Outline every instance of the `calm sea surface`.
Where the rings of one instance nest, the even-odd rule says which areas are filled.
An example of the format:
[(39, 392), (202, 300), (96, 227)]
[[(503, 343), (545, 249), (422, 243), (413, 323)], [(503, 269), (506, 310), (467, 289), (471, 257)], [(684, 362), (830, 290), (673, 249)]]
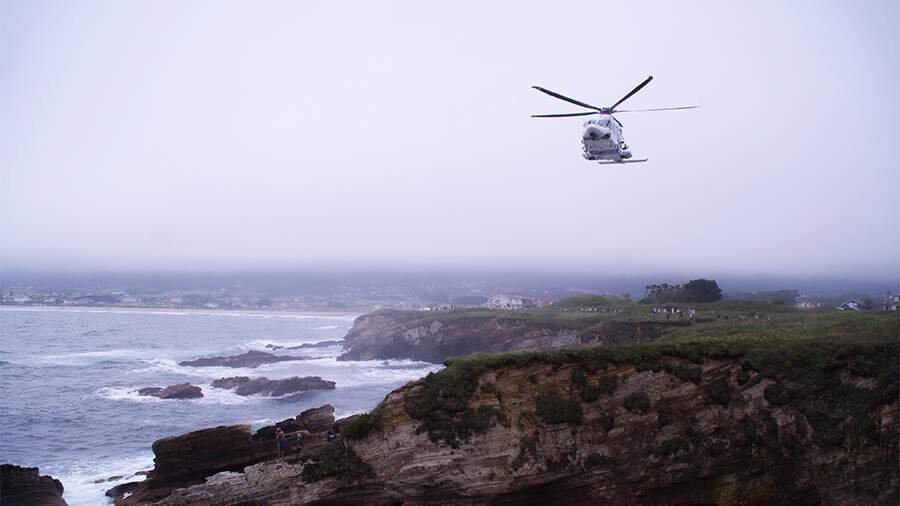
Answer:
[[(266, 344), (288, 346), (343, 338), (355, 316), (268, 313), (0, 307), (0, 461), (41, 468), (41, 474), (50, 474), (64, 482), (66, 500), (72, 506), (110, 504), (102, 493), (116, 484), (135, 479), (134, 472), (152, 469), (151, 443), (158, 438), (223, 424), (250, 423), (254, 429), (293, 416), (305, 409), (328, 403), (334, 406), (338, 417), (372, 409), (390, 390), (439, 368), (433, 364), (405, 361), (337, 362), (340, 346), (279, 351), (275, 354), (309, 356), (314, 360), (277, 363), (256, 368), (182, 367), (177, 362), (201, 357), (239, 354), (251, 350), (271, 351)], [(319, 376), (338, 383), (335, 391), (317, 391), (282, 398), (240, 397), (227, 390), (210, 388), (213, 379), (237, 375), (275, 379), (293, 376)], [(164, 400), (136, 395), (135, 389), (148, 386), (164, 386), (187, 381), (203, 388), (204, 398), (193, 400)]]

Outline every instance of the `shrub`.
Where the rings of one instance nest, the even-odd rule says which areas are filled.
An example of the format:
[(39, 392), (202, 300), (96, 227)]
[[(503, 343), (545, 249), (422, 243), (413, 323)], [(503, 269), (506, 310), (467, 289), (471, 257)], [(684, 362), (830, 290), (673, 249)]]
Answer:
[(592, 453), (585, 459), (584, 463), (586, 468), (589, 469), (599, 466), (604, 465), (609, 462), (609, 458), (601, 454), (597, 453)]
[(371, 467), (359, 458), (355, 452), (339, 443), (331, 443), (312, 455), (312, 461), (303, 466), (302, 479), (306, 482), (314, 482), (331, 477), (354, 478), (375, 477)]
[(600, 394), (600, 390), (596, 385), (587, 384), (583, 386), (580, 392), (580, 397), (583, 402), (593, 402), (599, 399)]
[(701, 382), (702, 372), (702, 368), (696, 367), (675, 366), (671, 368), (671, 373), (679, 379), (683, 381), (689, 381), (695, 384), (699, 384)]
[(461, 442), (467, 441), (473, 434), (485, 431), (497, 420), (505, 423), (506, 417), (501, 411), (484, 405), (476, 409), (469, 408), (468, 403), (478, 384), (479, 377), (486, 369), (486, 365), (479, 361), (465, 361), (455, 365), (451, 365), (438, 373), (431, 373), (424, 379), (420, 388), (405, 398), (405, 409), (412, 418), (424, 423), (416, 430), (427, 432), (430, 440), (436, 442), (443, 440), (453, 448), (457, 448)]
[(630, 412), (636, 412), (645, 413), (649, 411), (651, 407), (651, 403), (648, 397), (642, 392), (637, 392), (626, 397), (623, 402), (623, 406)]
[(619, 381), (617, 376), (604, 376), (599, 379), (598, 384), (598, 389), (601, 394), (610, 394), (615, 391), (618, 386)]
[(577, 387), (581, 387), (585, 386), (587, 381), (584, 372), (579, 368), (575, 368), (572, 372), (571, 377), (573, 385)]
[(719, 378), (708, 384), (705, 389), (706, 393), (712, 401), (726, 406), (731, 400), (731, 395), (730, 388), (727, 381), (723, 378)]
[(787, 404), (791, 401), (792, 397), (791, 391), (782, 384), (780, 383), (774, 383), (767, 386), (764, 390), (764, 398), (773, 405), (779, 406)]
[(486, 382), (486, 383), (481, 384), (480, 388), (480, 392), (486, 394), (496, 394), (498, 390), (495, 384)]
[(577, 401), (567, 399), (556, 393), (544, 393), (539, 396), (536, 401), (536, 413), (545, 423), (550, 424), (564, 423), (581, 424), (583, 420), (583, 414), (581, 406)]
[(659, 404), (657, 410), (658, 420), (661, 426), (667, 425), (672, 421), (673, 412), (672, 408), (668, 405), (664, 404)]
[(374, 419), (375, 418), (368, 413), (364, 413), (356, 416), (344, 424), (340, 429), (341, 435), (349, 439), (355, 440), (364, 438), (373, 430), (375, 429)]
[(663, 442), (657, 450), (656, 453), (661, 456), (672, 456), (681, 451), (688, 451), (690, 447), (688, 441), (683, 438), (677, 436)]

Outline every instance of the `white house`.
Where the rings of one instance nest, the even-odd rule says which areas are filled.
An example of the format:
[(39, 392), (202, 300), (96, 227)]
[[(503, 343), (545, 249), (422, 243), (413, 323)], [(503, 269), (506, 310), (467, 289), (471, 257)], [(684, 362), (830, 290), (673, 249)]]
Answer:
[(798, 309), (805, 310), (811, 310), (816, 308), (820, 305), (807, 296), (799, 296), (794, 299), (794, 307)]
[(839, 310), (851, 310), (860, 311), (862, 308), (862, 303), (854, 299), (850, 299), (835, 307)]
[(533, 299), (522, 296), (499, 294), (490, 297), (486, 303), (485, 306), (492, 309), (499, 309), (512, 310), (536, 307), (537, 305)]

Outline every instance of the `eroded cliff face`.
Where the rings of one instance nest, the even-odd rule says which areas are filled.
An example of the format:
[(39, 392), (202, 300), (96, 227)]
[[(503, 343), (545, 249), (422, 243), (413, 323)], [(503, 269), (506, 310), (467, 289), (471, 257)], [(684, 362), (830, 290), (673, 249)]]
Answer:
[(500, 361), (485, 365), (472, 358), (391, 393), (373, 413), (342, 422), (342, 438), (305, 456), (269, 461), (247, 467), (243, 473), (220, 473), (197, 485), (179, 489), (151, 504), (241, 505), (272, 504), (705, 504), (897, 504), (898, 412), (896, 368), (897, 344), (856, 350), (810, 354), (811, 366), (793, 362), (800, 354), (782, 359), (776, 351), (761, 356), (693, 356), (687, 353), (623, 353), (580, 360), (575, 354)]
[(469, 317), (447, 314), (430, 315), (419, 311), (381, 310), (358, 317), (344, 341), (345, 352), (338, 360), (408, 359), (439, 363), (451, 357), (467, 355), (478, 352), (495, 352), (551, 349), (651, 341), (657, 339), (670, 330), (690, 324), (690, 322), (653, 322), (607, 321), (591, 326), (534, 320), (526, 317), (517, 318), (509, 315)]
[(32, 506), (67, 506), (66, 501), (62, 499), (63, 485), (57, 480), (50, 476), (41, 476), (38, 468), (29, 468), (3, 463), (0, 467), (0, 505), (5, 506), (27, 505)]

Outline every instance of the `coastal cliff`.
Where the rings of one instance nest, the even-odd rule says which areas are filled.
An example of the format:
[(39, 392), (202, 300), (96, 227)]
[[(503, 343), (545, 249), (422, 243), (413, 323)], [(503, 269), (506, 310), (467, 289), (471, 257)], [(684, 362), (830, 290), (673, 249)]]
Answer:
[(165, 496), (146, 497), (137, 491), (119, 504), (195, 505), (316, 504), (620, 504), (896, 504), (898, 497), (898, 321), (891, 316), (830, 319), (796, 325), (720, 328), (714, 337), (701, 332), (639, 345), (480, 355), (451, 360), (445, 369), (391, 392), (374, 411), (335, 422), (338, 440), (302, 454), (272, 459), (206, 477), (200, 483), (170, 489)]
[(0, 506), (17, 506), (21, 505), (38, 506), (67, 506), (66, 502), (62, 497), (64, 488), (60, 481), (50, 476), (41, 476), (38, 468), (29, 468), (4, 463), (0, 467)]
[(655, 340), (673, 329), (688, 325), (690, 321), (622, 321), (594, 318), (560, 318), (558, 312), (539, 313), (483, 310), (467, 310), (431, 314), (418, 311), (386, 309), (359, 316), (343, 342), (345, 352), (338, 360), (408, 359), (437, 363), (441, 363), (450, 357), (463, 356), (478, 352), (496, 352), (553, 349), (611, 344), (632, 343)]

